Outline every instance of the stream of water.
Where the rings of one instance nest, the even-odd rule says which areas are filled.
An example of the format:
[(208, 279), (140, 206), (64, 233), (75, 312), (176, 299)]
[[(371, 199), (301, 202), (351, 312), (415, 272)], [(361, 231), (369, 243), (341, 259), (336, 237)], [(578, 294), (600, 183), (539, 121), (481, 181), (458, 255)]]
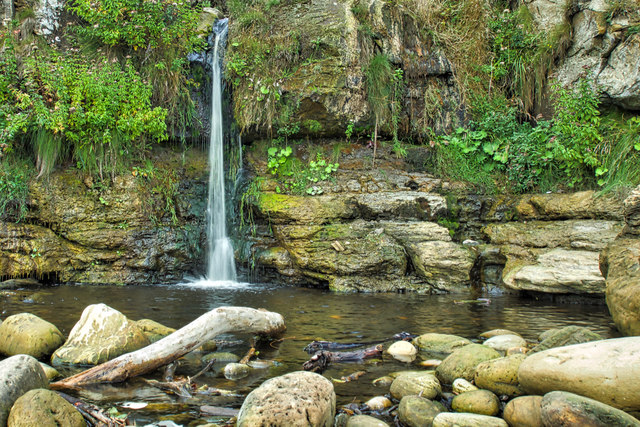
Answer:
[[(539, 333), (548, 329), (572, 325), (586, 326), (606, 338), (616, 335), (605, 305), (566, 304), (507, 296), (492, 297), (488, 305), (461, 303), (457, 300), (467, 296), (398, 294), (336, 294), (317, 289), (236, 283), (231, 285), (214, 287), (185, 285), (147, 286), (58, 286), (32, 290), (6, 291), (0, 303), (1, 318), (21, 312), (33, 313), (56, 325), (66, 336), (88, 304), (104, 302), (133, 319), (149, 318), (171, 327), (180, 328), (211, 309), (229, 304), (268, 309), (284, 315), (287, 328), (283, 340), (258, 347), (260, 360), (274, 361), (262, 369), (257, 369), (248, 377), (235, 381), (227, 380), (222, 373), (224, 363), (215, 365), (215, 370), (198, 379), (198, 383), (234, 391), (232, 396), (207, 396), (191, 399), (185, 399), (165, 394), (135, 379), (121, 385), (102, 385), (82, 391), (81, 397), (107, 407), (113, 406), (130, 415), (137, 423), (147, 423), (168, 418), (181, 425), (214, 420), (199, 413), (200, 405), (221, 406), (239, 408), (248, 392), (269, 378), (299, 369), (310, 356), (302, 350), (311, 340), (320, 339), (343, 342), (382, 341), (401, 331), (419, 334), (434, 332), (454, 334), (473, 339), (483, 332), (495, 328), (505, 328), (521, 333), (526, 339), (535, 340)], [(372, 396), (384, 394), (389, 390), (373, 387), (372, 380), (394, 371), (419, 368), (386, 357), (380, 362), (334, 364), (323, 374), (328, 378), (339, 378), (364, 369), (367, 373), (355, 382), (334, 384), (339, 405), (355, 401), (365, 401)], [(185, 359), (179, 373), (192, 375), (203, 367), (200, 354)], [(222, 350), (242, 356), (250, 347), (249, 336), (224, 336), (223, 339), (241, 339), (242, 343)], [(148, 407), (135, 411), (123, 409), (121, 405), (126, 401), (147, 402)]]

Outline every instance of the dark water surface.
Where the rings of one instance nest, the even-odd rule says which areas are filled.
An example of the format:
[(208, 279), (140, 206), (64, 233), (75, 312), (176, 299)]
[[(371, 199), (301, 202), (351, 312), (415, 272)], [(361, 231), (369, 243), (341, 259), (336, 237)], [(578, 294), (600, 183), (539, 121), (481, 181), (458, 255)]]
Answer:
[[(214, 287), (176, 286), (61, 286), (28, 290), (6, 291), (0, 296), (0, 318), (22, 312), (30, 312), (54, 324), (67, 335), (87, 305), (103, 302), (133, 319), (149, 318), (174, 328), (180, 328), (206, 312), (220, 306), (233, 305), (267, 309), (284, 315), (287, 331), (282, 341), (260, 347), (260, 358), (275, 361), (269, 368), (257, 369), (247, 378), (237, 381), (226, 380), (220, 372), (224, 364), (198, 379), (198, 383), (233, 391), (237, 396), (209, 396), (187, 400), (169, 396), (136, 380), (123, 385), (106, 385), (84, 391), (81, 395), (106, 407), (115, 406), (122, 412), (130, 412), (133, 419), (142, 424), (169, 417), (179, 424), (196, 425), (212, 418), (202, 417), (198, 410), (201, 405), (223, 406), (239, 408), (245, 395), (252, 389), (268, 378), (301, 369), (301, 364), (310, 357), (302, 349), (314, 339), (348, 342), (382, 341), (401, 331), (419, 334), (431, 332), (454, 334), (473, 339), (483, 332), (494, 328), (506, 328), (519, 333), (528, 340), (535, 340), (539, 333), (548, 329), (571, 325), (586, 326), (606, 337), (615, 337), (615, 330), (605, 305), (566, 304), (507, 296), (492, 296), (488, 304), (455, 303), (464, 298), (458, 295), (372, 294), (337, 294), (315, 289), (242, 284)], [(341, 364), (330, 367), (323, 375), (336, 379), (364, 369), (368, 373), (351, 383), (334, 383), (339, 404), (366, 400), (372, 396), (384, 394), (389, 390), (374, 387), (370, 381), (389, 372), (415, 368), (386, 357), (381, 363)], [(248, 337), (223, 337), (229, 339), (243, 338), (246, 343), (220, 351), (231, 351), (241, 357), (249, 348)], [(126, 401), (151, 403), (146, 409), (134, 411), (122, 409), (121, 404)], [(182, 369), (184, 374), (192, 374), (200, 369), (198, 358), (192, 358)]]

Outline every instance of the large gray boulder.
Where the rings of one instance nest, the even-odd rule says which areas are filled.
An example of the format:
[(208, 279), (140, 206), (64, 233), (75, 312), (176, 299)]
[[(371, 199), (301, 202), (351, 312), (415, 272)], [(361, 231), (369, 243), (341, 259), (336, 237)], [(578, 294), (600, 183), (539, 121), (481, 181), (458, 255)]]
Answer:
[(636, 380), (640, 375), (640, 336), (597, 341), (574, 345), (554, 348), (528, 356), (521, 364), (518, 373), (520, 385), (526, 393), (542, 395), (552, 391), (567, 391), (591, 398), (625, 411), (640, 411), (640, 382)]
[(81, 413), (71, 404), (54, 391), (43, 389), (34, 389), (26, 393), (16, 400), (10, 412), (7, 425), (10, 427), (31, 427), (35, 426), (44, 427), (64, 426), (65, 427), (85, 427), (86, 423)]
[(555, 391), (546, 394), (543, 398), (541, 404), (541, 416), (543, 424), (547, 426), (585, 426), (604, 427), (615, 426), (636, 427), (640, 426), (640, 421), (625, 412), (598, 401), (572, 393), (560, 391)]
[(73, 327), (65, 344), (53, 353), (52, 360), (52, 365), (71, 364), (79, 364), (96, 365), (107, 361), (123, 354), (137, 350), (150, 344), (148, 339), (140, 327), (134, 322), (129, 320), (120, 312), (103, 304), (95, 304), (85, 308), (80, 319)]
[(49, 355), (64, 343), (64, 338), (62, 334), (56, 326), (30, 313), (21, 313), (8, 317), (0, 326), (0, 353), (10, 356), (20, 354), (27, 354), (37, 358), (41, 358)]
[(30, 390), (48, 387), (49, 382), (39, 362), (33, 357), (26, 355), (17, 355), (8, 358), (0, 362), (0, 427), (5, 426), (11, 409), (15, 401), (21, 396)]
[(237, 427), (246, 427), (280, 425), (284, 426), (295, 425), (332, 426), (335, 413), (336, 398), (332, 383), (321, 375), (310, 372), (300, 371), (269, 379), (249, 394), (243, 403), (237, 418)]
[(436, 369), (436, 374), (441, 383), (452, 384), (455, 379), (459, 378), (463, 378), (469, 381), (473, 381), (476, 371), (477, 366), (481, 363), (490, 360), (502, 357), (497, 351), (489, 347), (479, 344), (471, 344), (456, 350), (444, 360)]

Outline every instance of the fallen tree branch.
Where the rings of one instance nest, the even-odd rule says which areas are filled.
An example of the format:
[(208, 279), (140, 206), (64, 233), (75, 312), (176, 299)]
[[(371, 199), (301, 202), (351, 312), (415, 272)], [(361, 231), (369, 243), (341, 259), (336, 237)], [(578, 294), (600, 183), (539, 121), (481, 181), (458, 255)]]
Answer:
[(150, 372), (179, 358), (219, 335), (230, 332), (243, 333), (257, 333), (267, 335), (278, 335), (285, 331), (284, 319), (280, 314), (272, 312), (243, 307), (221, 307), (206, 313), (187, 325), (164, 338), (148, 346), (136, 351), (122, 355), (114, 359), (67, 378), (51, 384), (51, 389), (71, 389), (80, 387), (87, 384), (110, 382), (122, 382), (129, 378)]
[(393, 340), (400, 340), (409, 341), (418, 336), (404, 331), (383, 340), (366, 342), (352, 343), (342, 343), (327, 341), (313, 341), (304, 348), (307, 353), (312, 354), (318, 351), (325, 350), (343, 350), (379, 344), (381, 342)]
[(85, 402), (79, 399), (58, 391), (57, 393), (74, 406), (92, 426), (120, 427), (125, 425), (126, 421), (121, 419), (117, 419), (105, 414), (103, 410), (94, 405)]
[(383, 348), (382, 344), (377, 346), (371, 347), (365, 349), (348, 352), (341, 352), (319, 351), (314, 354), (308, 361), (303, 364), (303, 370), (321, 373), (332, 363), (337, 362), (351, 362), (360, 361), (369, 358), (373, 358), (382, 356)]

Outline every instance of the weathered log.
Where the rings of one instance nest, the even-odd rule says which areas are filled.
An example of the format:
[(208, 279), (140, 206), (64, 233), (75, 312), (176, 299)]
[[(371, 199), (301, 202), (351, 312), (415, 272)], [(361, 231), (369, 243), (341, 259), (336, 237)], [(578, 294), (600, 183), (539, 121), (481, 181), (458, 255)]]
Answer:
[(349, 362), (360, 361), (369, 358), (379, 357), (382, 356), (382, 345), (378, 345), (373, 347), (349, 352), (341, 352), (319, 351), (314, 354), (308, 361), (303, 364), (303, 370), (321, 373), (333, 362)]
[(382, 342), (393, 340), (403, 340), (408, 341), (418, 336), (404, 331), (383, 340), (377, 341), (354, 343), (342, 343), (327, 341), (313, 341), (304, 348), (307, 353), (311, 354), (321, 350), (343, 350), (356, 348), (378, 344)]
[(243, 333), (257, 333), (271, 336), (280, 334), (285, 331), (284, 319), (280, 314), (272, 312), (243, 307), (221, 307), (206, 313), (187, 325), (164, 338), (144, 348), (121, 356), (70, 377), (51, 384), (52, 389), (62, 389), (77, 388), (87, 384), (111, 382), (122, 382), (129, 378), (150, 372), (179, 358), (219, 335), (230, 332)]

